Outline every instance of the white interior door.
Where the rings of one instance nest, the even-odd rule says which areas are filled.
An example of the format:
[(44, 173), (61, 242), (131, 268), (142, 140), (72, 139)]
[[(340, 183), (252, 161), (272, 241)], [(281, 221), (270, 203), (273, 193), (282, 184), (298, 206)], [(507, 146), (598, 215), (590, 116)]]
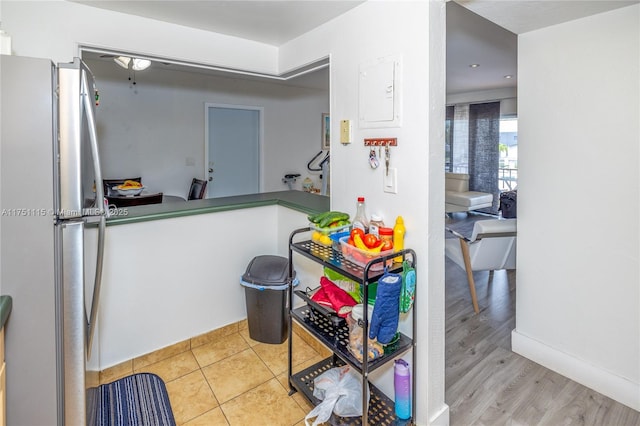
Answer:
[(207, 159), (206, 176), (208, 177), (207, 198), (260, 193), (260, 141), (262, 133), (262, 109), (258, 107), (206, 104), (206, 143)]

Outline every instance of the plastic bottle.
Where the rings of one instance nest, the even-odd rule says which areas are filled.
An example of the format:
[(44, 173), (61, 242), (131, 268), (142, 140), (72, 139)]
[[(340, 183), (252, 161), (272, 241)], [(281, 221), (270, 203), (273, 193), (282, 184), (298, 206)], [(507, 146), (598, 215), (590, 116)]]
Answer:
[(371, 220), (369, 223), (369, 233), (372, 234), (376, 235), (378, 237), (380, 236), (379, 231), (379, 229), (385, 226), (382, 220), (382, 217), (378, 215), (374, 214), (371, 215)]
[[(404, 236), (406, 231), (403, 220), (402, 216), (398, 216), (396, 220), (395, 225), (393, 229), (393, 245), (396, 252), (400, 251), (404, 249)], [(402, 256), (399, 256), (393, 259), (396, 262), (402, 262), (403, 259)]]
[(405, 420), (411, 418), (411, 382), (409, 366), (407, 362), (402, 359), (395, 360), (394, 373), (395, 409), (396, 416), (400, 419)]
[[(391, 228), (382, 227), (380, 228), (379, 229), (379, 237), (381, 241), (391, 243), (391, 247), (393, 244), (393, 229)], [(384, 246), (382, 250), (385, 250)]]
[(365, 201), (365, 197), (358, 197), (357, 202), (357, 208), (356, 213), (352, 222), (352, 227), (362, 229), (366, 233), (368, 232), (369, 224), (366, 211)]
[(313, 187), (313, 181), (308, 177), (307, 177), (303, 180), (302, 185), (303, 191), (307, 192), (311, 192)]

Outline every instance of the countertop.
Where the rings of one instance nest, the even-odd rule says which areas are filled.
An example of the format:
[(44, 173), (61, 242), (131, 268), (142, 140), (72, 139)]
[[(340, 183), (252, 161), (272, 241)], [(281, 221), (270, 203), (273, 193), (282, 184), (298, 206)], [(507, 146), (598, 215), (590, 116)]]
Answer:
[(12, 309), (12, 300), (11, 296), (4, 295), (0, 297), (0, 316), (1, 326), (0, 328), (4, 327), (7, 320)]
[(111, 210), (112, 215), (107, 220), (107, 225), (110, 226), (200, 214), (212, 213), (231, 210), (271, 205), (280, 205), (308, 214), (317, 213), (330, 210), (330, 202), (329, 197), (300, 191), (290, 190), (292, 191), (282, 191), (198, 200), (154, 204), (116, 209)]

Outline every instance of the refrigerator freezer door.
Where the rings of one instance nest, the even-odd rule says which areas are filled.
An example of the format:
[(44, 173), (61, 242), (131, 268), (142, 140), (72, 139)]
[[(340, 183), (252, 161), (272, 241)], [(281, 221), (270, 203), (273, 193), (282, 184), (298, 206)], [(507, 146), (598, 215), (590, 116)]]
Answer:
[(85, 382), (86, 358), (86, 325), (84, 279), (84, 221), (75, 221), (65, 222), (57, 226), (58, 246), (61, 246), (61, 261), (62, 265), (59, 289), (63, 309), (61, 317), (63, 337), (62, 342), (63, 366), (64, 406), (64, 425), (78, 425), (86, 423)]
[[(94, 112), (96, 95), (95, 94), (94, 79), (90, 71), (82, 63), (81, 80), (81, 84), (82, 102), (86, 116), (86, 123), (88, 134), (88, 141), (90, 148), (90, 153), (91, 163), (85, 164), (85, 167), (92, 166), (93, 178), (93, 182), (85, 179), (92, 176), (91, 172), (86, 172), (84, 176), (86, 184), (84, 192), (87, 192), (88, 185), (92, 185), (92, 189), (95, 193), (95, 210), (90, 212), (90, 215), (94, 215), (105, 216), (104, 190), (102, 183), (102, 175), (97, 134), (97, 126)], [(104, 219), (101, 222), (104, 227)], [(101, 256), (98, 261), (101, 262)]]
[(94, 78), (86, 66), (77, 57), (74, 62), (69, 64), (59, 64), (58, 77), (58, 122), (59, 134), (57, 150), (59, 161), (58, 173), (59, 189), (59, 205), (54, 206), (61, 220), (90, 215), (99, 215), (104, 213), (102, 190), (102, 184), (95, 123), (95, 97)]

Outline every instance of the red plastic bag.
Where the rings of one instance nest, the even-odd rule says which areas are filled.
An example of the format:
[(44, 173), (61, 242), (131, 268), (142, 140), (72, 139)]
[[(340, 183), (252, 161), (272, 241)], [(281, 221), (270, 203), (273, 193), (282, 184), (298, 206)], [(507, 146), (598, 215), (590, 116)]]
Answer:
[(323, 276), (320, 280), (321, 290), (323, 290), (326, 297), (330, 302), (332, 307), (340, 317), (346, 318), (353, 308), (357, 303), (351, 295), (350, 295), (327, 278)]

